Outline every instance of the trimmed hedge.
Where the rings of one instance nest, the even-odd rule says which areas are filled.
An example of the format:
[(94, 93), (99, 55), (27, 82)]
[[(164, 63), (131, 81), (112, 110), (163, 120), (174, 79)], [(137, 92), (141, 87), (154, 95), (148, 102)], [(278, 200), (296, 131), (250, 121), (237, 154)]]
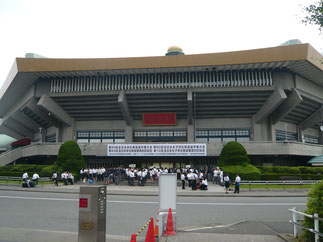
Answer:
[(250, 160), (245, 149), (243, 145), (242, 146), (239, 142), (233, 141), (229, 141), (231, 142), (226, 143), (222, 149), (217, 163), (220, 167), (236, 165), (241, 166), (245, 166), (250, 163)]
[(43, 165), (34, 165), (20, 164), (16, 164), (18, 165), (13, 165), (1, 166), (0, 172), (0, 176), (9, 176), (20, 177), (23, 175), (24, 171), (28, 171), (26, 172), (29, 173), (29, 176), (32, 176), (34, 172), (37, 172), (38, 173), (40, 177), (51, 177), (54, 171), (56, 171), (57, 167), (53, 165), (49, 166)]
[(280, 173), (299, 174), (323, 174), (323, 167), (313, 167), (299, 166), (295, 167), (283, 166), (272, 166), (268, 167), (264, 166), (266, 167), (257, 167), (261, 172), (263, 174), (276, 173)]
[(24, 172), (6, 171), (0, 171), (0, 176), (7, 176), (18, 177), (22, 177), (23, 173)]
[(227, 173), (232, 181), (236, 176), (236, 174), (239, 174), (242, 180), (260, 180), (260, 176), (261, 176), (259, 169), (258, 170), (255, 166), (248, 164), (244, 165), (246, 166), (228, 166), (220, 167), (223, 169), (224, 173)]
[(86, 166), (85, 161), (81, 153), (80, 147), (79, 146), (75, 141), (71, 140), (69, 140), (62, 144), (60, 147), (57, 158), (56, 165), (59, 169), (58, 171), (60, 172), (67, 171), (71, 172), (74, 174), (79, 174), (79, 171)]

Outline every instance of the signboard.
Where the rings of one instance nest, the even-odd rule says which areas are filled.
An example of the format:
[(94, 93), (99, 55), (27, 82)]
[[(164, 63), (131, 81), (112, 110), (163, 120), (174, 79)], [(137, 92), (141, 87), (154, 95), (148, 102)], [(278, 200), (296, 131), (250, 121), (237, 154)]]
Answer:
[(176, 210), (177, 198), (177, 175), (175, 174), (161, 174), (159, 177), (159, 211), (168, 211), (170, 207), (174, 212)]
[(201, 144), (107, 144), (107, 156), (207, 156), (207, 147), (205, 143)]
[(143, 113), (142, 116), (143, 124), (144, 126), (159, 125), (157, 126), (164, 125), (176, 125), (176, 113)]

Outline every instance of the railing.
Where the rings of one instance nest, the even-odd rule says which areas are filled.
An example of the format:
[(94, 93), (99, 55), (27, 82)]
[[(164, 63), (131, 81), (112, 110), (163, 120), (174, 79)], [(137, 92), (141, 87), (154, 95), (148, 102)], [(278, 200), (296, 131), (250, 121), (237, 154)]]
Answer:
[[(22, 184), (23, 180), (23, 178), (21, 177), (16, 177), (4, 176), (0, 176), (0, 180), (4, 180), (6, 185), (10, 181), (18, 181), (18, 184)], [(38, 178), (38, 183), (41, 183), (42, 186), (44, 186), (44, 182), (48, 182), (52, 180), (48, 177)], [(33, 179), (28, 179), (31, 180)], [(1, 182), (0, 184), (2, 184)]]
[[(297, 211), (295, 207), (294, 207), (291, 209), (288, 210), (292, 213), (292, 222), (291, 220), (289, 221), (292, 225), (293, 223), (293, 234), (295, 239), (298, 235), (298, 231), (297, 227), (300, 227), (311, 232), (315, 234), (315, 242), (319, 242), (319, 236), (323, 237), (323, 233), (320, 233), (319, 228), (319, 221), (323, 223), (323, 219), (318, 217), (318, 214), (316, 213), (313, 215), (306, 214), (301, 212)], [(314, 229), (303, 226), (303, 225), (298, 223), (298, 215), (302, 215), (308, 217), (312, 219), (314, 219)]]
[(266, 188), (269, 192), (269, 185), (281, 185), (283, 186), (283, 190), (286, 190), (286, 185), (299, 185), (300, 188), (302, 188), (304, 184), (316, 184), (321, 180), (291, 180), (283, 181), (279, 180), (281, 181), (243, 181), (239, 184), (249, 185), (249, 191), (253, 190), (251, 188), (252, 185), (266, 185)]

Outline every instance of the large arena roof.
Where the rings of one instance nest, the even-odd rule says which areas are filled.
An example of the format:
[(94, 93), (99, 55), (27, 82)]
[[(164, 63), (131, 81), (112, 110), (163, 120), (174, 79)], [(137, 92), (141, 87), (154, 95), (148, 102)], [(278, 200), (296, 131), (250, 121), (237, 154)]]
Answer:
[(145, 72), (152, 73), (161, 72), (196, 71), (215, 70), (219, 71), (242, 70), (252, 70), (256, 69), (269, 70), (276, 70), (285, 69), (297, 74), (323, 87), (323, 56), (318, 52), (309, 44), (296, 44), (298, 45), (279, 46), (277, 47), (220, 53), (168, 56), (144, 57), (120, 58), (82, 59), (62, 59), (40, 58), (16, 58), (11, 70), (0, 92), (0, 118), (4, 115), (8, 107), (16, 103), (20, 96), (26, 89), (40, 78), (66, 77), (88, 75), (103, 75), (116, 74), (139, 73)]

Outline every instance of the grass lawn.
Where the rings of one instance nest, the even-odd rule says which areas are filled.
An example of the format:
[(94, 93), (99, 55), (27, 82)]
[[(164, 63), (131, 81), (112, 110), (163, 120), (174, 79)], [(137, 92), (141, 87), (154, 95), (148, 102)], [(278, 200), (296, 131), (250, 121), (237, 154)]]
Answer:
[[(10, 180), (6, 181), (8, 180), (0, 180), (0, 184), (22, 184), (22, 181)], [(40, 185), (44, 185), (53, 184), (53, 182), (51, 181), (43, 181), (45, 182), (39, 181), (38, 183), (38, 187)]]
[[(284, 185), (268, 184), (268, 188), (266, 185), (267, 184), (251, 184), (251, 189), (284, 189)], [(308, 184), (305, 184), (301, 185), (285, 185), (285, 189), (310, 189), (312, 185)], [(240, 187), (240, 189), (249, 189), (249, 185), (247, 184), (241, 184)]]

